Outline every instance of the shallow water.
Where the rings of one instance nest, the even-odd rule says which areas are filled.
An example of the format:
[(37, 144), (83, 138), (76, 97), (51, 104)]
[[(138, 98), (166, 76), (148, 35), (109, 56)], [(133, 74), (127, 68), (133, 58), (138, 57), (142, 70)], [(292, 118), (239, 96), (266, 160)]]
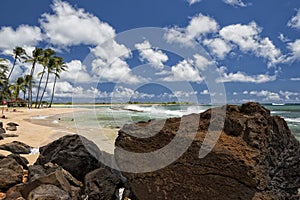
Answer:
[[(83, 135), (97, 144), (99, 148), (104, 149), (108, 152), (113, 153), (114, 143), (115, 139), (117, 136), (117, 130), (125, 124), (143, 121), (147, 121), (151, 119), (164, 119), (172, 117), (180, 117), (187, 114), (202, 112), (213, 106), (180, 105), (162, 106), (150, 106), (128, 105), (126, 106), (109, 106), (105, 107), (101, 106), (84, 106), (84, 108), (90, 108), (85, 111), (71, 113), (51, 116), (36, 116), (31, 119), (31, 122), (49, 126), (62, 128), (68, 131)], [(278, 115), (284, 118), (292, 132), (300, 142), (300, 105), (279, 105), (281, 106), (263, 105), (270, 110), (272, 115)]]

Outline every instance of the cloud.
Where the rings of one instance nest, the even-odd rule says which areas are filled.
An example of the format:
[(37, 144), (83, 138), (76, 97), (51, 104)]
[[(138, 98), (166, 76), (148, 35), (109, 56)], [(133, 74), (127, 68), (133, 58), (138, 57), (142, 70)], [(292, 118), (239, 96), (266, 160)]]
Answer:
[(128, 65), (125, 61), (119, 58), (117, 58), (109, 65), (102, 60), (100, 59), (95, 59), (92, 64), (92, 73), (98, 77), (99, 81), (120, 82), (132, 84), (141, 82), (143, 78), (135, 76), (131, 72), (131, 70)]
[[(125, 46), (116, 42), (113, 38), (116, 34), (114, 29), (108, 24), (99, 20), (97, 17), (85, 11), (84, 9), (72, 7), (69, 3), (58, 0), (54, 0), (52, 7), (53, 13), (44, 13), (41, 18), (40, 21), (41, 26), (47, 37), (48, 42), (59, 47), (66, 47), (80, 45), (92, 45), (96, 47), (90, 48), (91, 53), (96, 57), (94, 61), (92, 61), (91, 71), (98, 82), (99, 76), (102, 80), (111, 81), (122, 81), (130, 83), (135, 83), (139, 82), (138, 78), (130, 73), (132, 71), (124, 59), (128, 58), (131, 54), (129, 49)], [(82, 71), (78, 74), (83, 76), (82, 82), (85, 82), (89, 78), (87, 72)], [(82, 70), (84, 70), (78, 62), (73, 62), (75, 68)], [(70, 79), (73, 77), (65, 77)]]
[(74, 82), (79, 83), (87, 83), (93, 81), (90, 79), (92, 79), (88, 72), (87, 71), (86, 66), (84, 66), (80, 60), (73, 60), (65, 64), (68, 66), (67, 71), (62, 72), (60, 76), (61, 81), (62, 80)]
[(263, 97), (263, 101), (277, 101), (281, 100), (280, 95), (277, 93), (266, 90), (262, 90), (260, 91), (252, 91), (248, 94), (253, 95), (254, 95), (258, 97)]
[(203, 80), (200, 76), (198, 69), (194, 68), (187, 60), (183, 60), (176, 65), (171, 67), (171, 76), (168, 76), (162, 79), (165, 81), (183, 81), (198, 82), (202, 82)]
[(150, 99), (155, 97), (155, 95), (154, 94), (150, 94), (141, 92), (127, 88), (123, 86), (119, 86), (115, 88), (114, 91), (110, 93), (110, 97), (117, 101), (126, 99), (130, 100), (131, 99)]
[(76, 9), (72, 7), (69, 3), (58, 0), (54, 0), (54, 1), (51, 7), (54, 13), (44, 13), (40, 19), (41, 26), (45, 33), (47, 38), (51, 44), (61, 46), (68, 46), (84, 44), (87, 45), (93, 45), (100, 44), (105, 41), (115, 36), (115, 30), (108, 24), (99, 20), (97, 17), (87, 12), (83, 9)]
[(2, 27), (0, 30), (0, 50), (5, 53), (9, 53), (17, 46), (25, 47), (29, 47), (37, 45), (43, 38), (43, 36), (39, 27), (33, 26), (23, 25), (18, 26), (15, 31), (12, 27)]
[(164, 67), (164, 62), (168, 61), (168, 56), (160, 50), (155, 49), (154, 50), (149, 42), (149, 41), (146, 40), (142, 43), (135, 44), (135, 46), (139, 51), (140, 56), (142, 61), (146, 60), (147, 61), (153, 66), (157, 69), (163, 69)]
[(219, 27), (217, 23), (213, 18), (199, 14), (197, 15), (191, 19), (188, 26), (184, 28), (175, 27), (167, 30), (167, 33), (165, 34), (165, 38), (167, 42), (172, 43), (178, 43), (186, 45), (192, 45), (192, 40), (198, 39), (207, 34), (217, 32)]
[(295, 81), (300, 81), (300, 78), (290, 78), (290, 80)]
[(187, 0), (187, 2), (191, 5), (202, 1), (203, 0)]
[(223, 0), (223, 2), (232, 6), (237, 7), (245, 7), (248, 5), (246, 4), (241, 0)]
[(215, 62), (199, 54), (195, 54), (193, 57), (193, 59), (190, 59), (189, 62), (193, 64), (195, 66), (201, 71), (202, 71), (206, 70), (208, 66), (215, 64)]
[(231, 50), (232, 49), (230, 45), (222, 39), (220, 38), (216, 38), (212, 39), (205, 39), (203, 42), (203, 44), (209, 47), (210, 51), (218, 57), (218, 58), (223, 59)]
[(293, 17), (292, 18), (288, 23), (287, 25), (290, 27), (298, 29), (300, 29), (300, 9), (298, 9), (296, 15)]
[(249, 52), (254, 53), (257, 57), (262, 57), (268, 60), (268, 65), (271, 66), (283, 61), (283, 56), (280, 50), (276, 48), (272, 41), (267, 37), (262, 39), (259, 35), (262, 30), (255, 22), (252, 22), (247, 25), (237, 24), (226, 26), (221, 29), (219, 33), (222, 38), (226, 41), (231, 43), (237, 45), (242, 52)]
[(286, 100), (290, 100), (291, 96), (293, 96), (298, 97), (300, 94), (300, 93), (296, 92), (286, 91), (280, 91), (279, 94), (285, 97)]
[(278, 37), (281, 41), (285, 43), (285, 42), (289, 42), (290, 40), (290, 39), (286, 37), (286, 36), (281, 33), (280, 33)]
[(225, 67), (220, 67), (219, 70), (221, 77), (222, 78), (217, 79), (217, 82), (224, 82), (222, 83), (231, 82), (239, 82), (258, 83), (263, 83), (272, 81), (276, 80), (276, 75), (271, 76), (267, 74), (251, 75), (253, 76), (248, 75), (243, 72), (237, 71), (239, 72), (233, 73), (227, 73), (227, 68)]
[(200, 94), (205, 95), (209, 95), (210, 94), (208, 90), (202, 90), (204, 91), (200, 92)]
[(287, 61), (291, 61), (300, 60), (300, 39), (297, 39), (296, 41), (289, 43), (288, 44), (287, 48), (291, 51), (291, 55), (287, 58)]

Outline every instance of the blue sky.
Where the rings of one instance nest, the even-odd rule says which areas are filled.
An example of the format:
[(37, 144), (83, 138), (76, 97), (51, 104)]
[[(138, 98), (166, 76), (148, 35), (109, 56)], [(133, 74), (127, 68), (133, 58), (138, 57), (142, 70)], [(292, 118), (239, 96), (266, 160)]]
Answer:
[[(221, 93), (226, 93), (226, 101), (230, 103), (239, 103), (247, 101), (272, 102), (300, 102), (300, 75), (299, 71), (300, 63), (300, 1), (296, 0), (255, 0), (163, 0), (99, 1), (85, 0), (77, 1), (45, 0), (41, 1), (35, 0), (18, 1), (14, 0), (2, 0), (0, 11), (0, 51), (3, 57), (7, 57), (15, 46), (23, 46), (29, 55), (35, 47), (52, 47), (65, 59), (70, 72), (62, 74), (56, 90), (56, 101), (70, 101), (74, 96), (81, 101), (125, 101), (129, 100), (146, 101), (195, 101), (195, 97), (199, 103), (209, 103)], [(169, 45), (176, 45), (184, 50), (196, 47), (198, 52), (186, 58), (156, 46), (154, 41), (142, 35), (136, 35), (142, 39), (133, 44), (134, 52), (129, 46), (129, 41), (122, 40), (124, 30), (132, 34), (143, 34), (136, 28), (157, 27), (165, 31), (164, 38), (158, 38), (153, 40), (160, 40)], [(214, 90), (209, 86), (205, 74), (214, 70), (220, 75), (215, 81), (224, 87), (224, 91)], [(13, 79), (29, 72), (30, 65), (19, 63), (13, 75)], [(200, 49), (205, 50), (206, 54), (200, 53)], [(46, 97), (52, 93), (48, 90)], [(11, 66), (12, 59), (7, 64)]]

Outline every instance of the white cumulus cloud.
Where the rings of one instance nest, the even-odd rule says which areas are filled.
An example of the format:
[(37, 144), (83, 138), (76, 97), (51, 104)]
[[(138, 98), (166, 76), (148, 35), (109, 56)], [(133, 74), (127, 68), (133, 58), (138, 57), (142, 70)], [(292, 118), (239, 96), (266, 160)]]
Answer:
[(293, 28), (300, 29), (300, 9), (298, 9), (296, 15), (293, 17), (292, 18), (288, 23), (288, 26)]
[(208, 46), (212, 53), (216, 55), (218, 58), (223, 59), (231, 50), (232, 49), (230, 45), (222, 39), (220, 38), (216, 38), (212, 39), (205, 39), (203, 42), (204, 45)]
[(248, 5), (246, 4), (241, 0), (223, 0), (223, 2), (232, 6), (239, 7), (245, 7)]
[(287, 58), (287, 62), (288, 61), (300, 60), (300, 39), (298, 39), (295, 41), (287, 44), (289, 45), (287, 46), (290, 51), (291, 51), (291, 55)]
[(11, 27), (2, 27), (0, 30), (0, 50), (5, 53), (9, 53), (17, 46), (23, 47), (26, 48), (34, 46), (38, 44), (43, 38), (40, 27), (24, 25), (20, 25), (20, 26), (15, 29), (17, 30), (15, 30)]
[(152, 48), (151, 43), (150, 45), (149, 41), (146, 40), (142, 43), (135, 44), (135, 46), (139, 51), (140, 56), (142, 61), (146, 60), (147, 61), (153, 66), (158, 69), (163, 69), (164, 67), (164, 62), (168, 61), (168, 56), (160, 50)]
[(262, 97), (263, 99), (263, 101), (277, 101), (281, 100), (280, 95), (278, 93), (266, 90), (262, 90), (260, 91), (250, 91), (249, 95), (250, 93), (250, 95), (254, 95), (258, 97)]
[(272, 81), (276, 80), (276, 75), (271, 76), (267, 74), (252, 75), (252, 76), (246, 74), (246, 73), (238, 71), (239, 72), (234, 73), (230, 72), (231, 73), (227, 73), (227, 68), (225, 67), (220, 67), (219, 70), (221, 77), (216, 81), (219, 82), (242, 82), (259, 83), (263, 83)]
[(272, 41), (267, 37), (261, 39), (260, 34), (262, 30), (255, 22), (252, 22), (247, 25), (237, 24), (227, 26), (222, 28), (219, 33), (222, 38), (226, 41), (230, 42), (238, 46), (241, 51), (246, 52), (254, 53), (256, 56), (266, 58), (269, 62), (269, 66), (274, 65), (278, 63), (283, 61), (283, 56), (280, 50), (276, 48)]
[(171, 67), (171, 75), (164, 78), (163, 80), (166, 81), (183, 81), (198, 82), (202, 82), (203, 80), (200, 76), (198, 69), (197, 69), (187, 61), (185, 60), (183, 60), (176, 65)]
[(186, 45), (192, 45), (192, 40), (201, 38), (203, 36), (209, 33), (213, 33), (218, 31), (219, 26), (217, 22), (212, 18), (211, 17), (200, 14), (198, 15), (197, 15), (191, 19), (188, 26), (184, 28), (175, 27), (170, 29), (169, 28), (167, 32), (165, 35), (165, 39), (170, 43), (174, 43), (174, 42)]
[(94, 45), (99, 44), (115, 36), (115, 30), (108, 24), (99, 20), (97, 17), (87, 12), (83, 9), (77, 9), (73, 7), (68, 3), (60, 0), (54, 0), (52, 7), (53, 13), (44, 13), (41, 18), (40, 21), (41, 26), (45, 33), (50, 43), (56, 45), (67, 46), (84, 44), (89, 45)]

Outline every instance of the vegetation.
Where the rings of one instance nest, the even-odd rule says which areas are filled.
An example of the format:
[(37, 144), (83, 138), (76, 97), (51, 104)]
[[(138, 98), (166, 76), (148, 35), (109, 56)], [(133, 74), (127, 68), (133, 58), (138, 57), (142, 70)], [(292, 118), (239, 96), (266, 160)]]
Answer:
[[(32, 56), (27, 55), (25, 50), (21, 47), (16, 47), (13, 51), (13, 55), (11, 55), (13, 59), (13, 63), (11, 68), (9, 71), (8, 61), (4, 58), (0, 58), (0, 102), (7, 101), (7, 102), (12, 101), (18, 102), (19, 101), (23, 101), (27, 103), (28, 108), (33, 108), (33, 88), (37, 87), (37, 91), (35, 95), (35, 108), (40, 108), (44, 103), (49, 104), (44, 99), (45, 93), (47, 89), (52, 91), (50, 103), (48, 107), (51, 107), (54, 98), (56, 82), (60, 77), (61, 72), (66, 71), (67, 67), (64, 62), (62, 57), (57, 56), (55, 51), (49, 48), (45, 49), (39, 48), (35, 48), (32, 53)], [(20, 66), (26, 63), (30, 63), (31, 67), (30, 72), (23, 77), (19, 77), (14, 80), (11, 78), (16, 66)], [(38, 82), (38, 86), (34, 85), (36, 81), (34, 76), (36, 69), (36, 64), (40, 64), (43, 67), (42, 71), (38, 73), (39, 78)], [(52, 88), (48, 88), (51, 75), (54, 77), (54, 82)], [(21, 99), (20, 97), (21, 93), (23, 95)]]

